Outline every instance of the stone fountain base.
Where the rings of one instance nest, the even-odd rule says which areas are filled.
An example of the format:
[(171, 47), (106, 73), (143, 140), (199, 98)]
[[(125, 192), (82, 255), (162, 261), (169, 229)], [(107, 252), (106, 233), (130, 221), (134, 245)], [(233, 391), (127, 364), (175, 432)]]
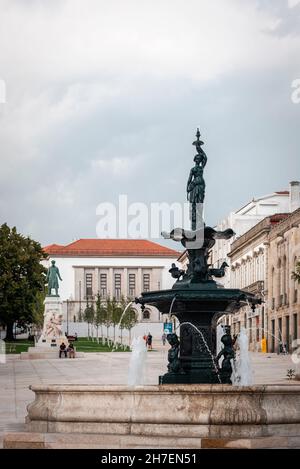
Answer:
[(228, 385), (201, 385), (177, 385), (147, 386), (132, 388), (120, 386), (70, 385), (31, 386), (36, 395), (35, 401), (28, 406), (28, 415), (26, 419), (27, 433), (7, 434), (4, 439), (4, 448), (124, 448), (167, 448), (240, 447), (300, 447), (300, 385), (273, 385), (242, 387), (236, 387)]

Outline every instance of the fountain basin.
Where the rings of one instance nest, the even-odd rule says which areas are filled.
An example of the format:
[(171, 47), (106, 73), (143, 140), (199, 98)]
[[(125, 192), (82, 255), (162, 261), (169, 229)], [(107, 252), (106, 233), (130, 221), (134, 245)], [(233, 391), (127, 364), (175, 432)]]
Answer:
[[(122, 386), (68, 385), (30, 386), (36, 398), (28, 407), (27, 428), (32, 442), (32, 435), (43, 435), (44, 447), (51, 447), (50, 441), (69, 441), (81, 448), (81, 442), (91, 434), (90, 447), (150, 448), (251, 447), (259, 446), (264, 447), (300, 447), (300, 385), (271, 385), (242, 387), (208, 384), (176, 385), (126, 387)], [(4, 438), (4, 447), (19, 447), (22, 437), (16, 438), (11, 434)]]
[(155, 291), (143, 292), (141, 297), (136, 300), (142, 304), (155, 306), (164, 314), (169, 314), (170, 307), (174, 299), (176, 300), (172, 309), (172, 314), (183, 313), (192, 309), (199, 312), (205, 311), (208, 312), (217, 312), (221, 314), (228, 313), (232, 313), (239, 309), (243, 304), (247, 304), (247, 301), (255, 301), (254, 295), (250, 293), (237, 289), (227, 289), (219, 287), (214, 282), (200, 284), (189, 284), (182, 287), (176, 282), (172, 289)]

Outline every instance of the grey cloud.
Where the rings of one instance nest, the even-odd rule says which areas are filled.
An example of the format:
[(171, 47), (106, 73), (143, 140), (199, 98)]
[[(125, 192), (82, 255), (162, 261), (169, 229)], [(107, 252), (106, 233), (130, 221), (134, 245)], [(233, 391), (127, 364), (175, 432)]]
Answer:
[[(80, 74), (67, 74), (65, 80), (41, 80), (28, 89), (24, 101), (26, 106), (0, 108), (0, 118), (5, 127), (12, 120), (5, 137), (0, 131), (2, 166), (4, 170), (0, 188), (0, 222), (5, 221), (44, 243), (68, 243), (74, 238), (96, 236), (96, 206), (103, 201), (117, 202), (119, 193), (128, 194), (129, 202), (184, 202), (186, 182), (195, 151), (192, 143), (196, 129), (199, 124), (208, 159), (205, 175), (207, 186), (205, 205), (206, 221), (213, 225), (231, 210), (238, 208), (253, 197), (279, 190), (286, 189), (289, 181), (300, 178), (299, 135), (298, 129), (300, 106), (291, 102), (291, 83), (299, 71), (299, 54), (284, 64), (272, 60), (277, 54), (276, 45), (270, 46), (270, 57), (263, 56), (258, 43), (256, 48), (257, 62), (252, 58), (247, 67), (237, 64), (217, 73), (209, 80), (195, 79), (193, 72), (182, 63), (182, 73), (167, 72), (150, 74), (138, 67), (117, 73), (109, 69), (106, 74), (93, 69)], [(117, 159), (124, 165), (119, 172), (112, 170)], [(194, 56), (204, 69), (207, 65), (205, 57)], [(249, 52), (246, 43), (241, 45), (245, 59)], [(98, 85), (108, 90), (104, 94), (98, 93)], [(270, 6), (265, 2), (260, 2), (266, 11)], [(76, 93), (79, 88), (79, 101), (76, 105)], [(34, 100), (35, 106), (29, 105), (30, 99)]]

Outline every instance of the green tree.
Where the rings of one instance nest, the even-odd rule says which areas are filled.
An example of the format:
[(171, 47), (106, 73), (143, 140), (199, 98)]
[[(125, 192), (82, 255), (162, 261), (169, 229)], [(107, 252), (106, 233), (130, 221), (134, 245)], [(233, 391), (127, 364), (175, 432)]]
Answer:
[(44, 320), (44, 302), (46, 293), (44, 289), (44, 291), (37, 292), (36, 299), (33, 305), (32, 318), (32, 323), (40, 328), (44, 327), (43, 326)]
[(113, 302), (109, 296), (106, 301), (105, 315), (104, 318), (104, 324), (106, 328), (107, 333), (106, 334), (107, 341), (108, 341), (109, 335), (109, 327), (111, 326), (112, 322), (112, 314), (113, 306), (114, 308)]
[(115, 344), (116, 338), (116, 327), (119, 323), (122, 315), (123, 310), (122, 309), (122, 302), (126, 301), (122, 298), (121, 299), (120, 303), (119, 301), (118, 303), (115, 298), (114, 296), (111, 302), (111, 321), (113, 328), (113, 339)]
[(126, 306), (127, 308), (128, 303), (125, 297), (122, 295), (120, 303), (121, 309), (121, 314), (119, 322), (119, 327), (121, 335), (121, 345), (123, 342), (123, 329), (125, 328), (124, 325), (123, 320), (123, 316)]
[(35, 315), (35, 310), (37, 302), (39, 302), (39, 296), (44, 290), (46, 269), (41, 265), (41, 260), (46, 258), (47, 254), (43, 251), (41, 245), (35, 241), (18, 233), (15, 227), (11, 228), (6, 224), (0, 225), (0, 322), (6, 326), (6, 340), (13, 340), (13, 324), (17, 321), (25, 323), (31, 323)]
[(135, 310), (131, 307), (129, 307), (126, 311), (122, 318), (122, 320), (120, 325), (121, 329), (122, 327), (128, 330), (129, 332), (129, 347), (131, 343), (131, 331), (133, 327), (137, 324), (138, 320), (137, 314)]
[(90, 337), (90, 325), (92, 325), (94, 321), (95, 313), (93, 302), (90, 305), (87, 299), (86, 309), (85, 307), (84, 314), (84, 319), (88, 324), (88, 337)]
[(106, 314), (106, 308), (101, 296), (98, 292), (96, 302), (96, 308), (94, 322), (97, 332), (97, 341), (98, 339), (98, 331), (100, 325), (101, 327), (101, 337), (103, 337), (103, 331), (102, 327), (105, 322)]
[(295, 267), (295, 271), (293, 272), (292, 273), (292, 278), (298, 282), (299, 284), (300, 282), (300, 262), (297, 262)]

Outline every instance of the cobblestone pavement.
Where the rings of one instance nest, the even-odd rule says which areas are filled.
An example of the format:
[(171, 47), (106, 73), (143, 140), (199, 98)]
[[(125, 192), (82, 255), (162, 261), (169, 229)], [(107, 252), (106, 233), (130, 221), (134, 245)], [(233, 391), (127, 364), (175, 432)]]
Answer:
[[(130, 353), (114, 353), (94, 353), (86, 354), (85, 358), (71, 359), (31, 360), (20, 360), (19, 355), (8, 355), (5, 363), (0, 363), (0, 448), (2, 443), (3, 431), (23, 431), (26, 412), (26, 407), (34, 398), (34, 394), (28, 387), (33, 384), (115, 384), (122, 384), (126, 385)], [(251, 358), (253, 366), (255, 384), (268, 384), (297, 383), (293, 380), (289, 381), (286, 377), (287, 369), (296, 367), (290, 356), (271, 354), (252, 353)], [(166, 372), (168, 346), (163, 347), (156, 345), (156, 349), (148, 353), (147, 358), (146, 384), (157, 384), (158, 376)]]

